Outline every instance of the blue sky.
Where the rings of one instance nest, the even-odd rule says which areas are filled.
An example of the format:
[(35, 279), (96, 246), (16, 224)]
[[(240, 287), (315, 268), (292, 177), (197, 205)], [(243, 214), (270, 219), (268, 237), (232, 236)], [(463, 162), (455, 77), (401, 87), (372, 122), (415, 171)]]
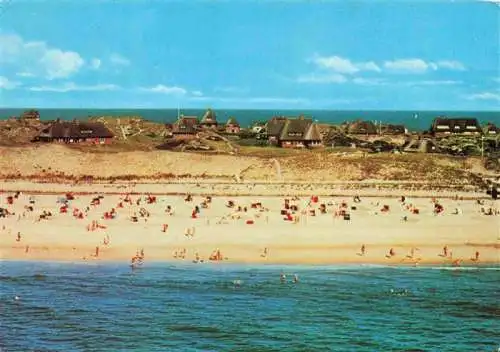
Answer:
[(4, 107), (161, 108), (175, 107), (328, 109), (495, 110), (500, 109), (500, 26), (500, 5), (491, 1), (305, 1), (295, 0), (281, 1), (235, 0), (231, 1), (89, 0), (0, 0), (0, 105)]

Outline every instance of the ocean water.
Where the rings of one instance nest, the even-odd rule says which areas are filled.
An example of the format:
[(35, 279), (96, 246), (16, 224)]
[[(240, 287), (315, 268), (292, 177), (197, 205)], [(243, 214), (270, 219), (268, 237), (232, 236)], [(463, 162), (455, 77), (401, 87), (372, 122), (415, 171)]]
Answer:
[[(246, 110), (216, 109), (217, 120), (225, 123), (230, 116), (235, 117), (242, 126), (248, 126), (256, 121), (267, 120), (273, 116), (277, 115), (296, 116), (303, 115), (324, 123), (340, 124), (345, 121), (360, 119), (374, 121), (382, 121), (382, 123), (403, 124), (411, 130), (428, 130), (433, 120), (437, 116), (460, 117), (475, 117), (483, 124), (489, 122), (500, 124), (500, 111), (385, 111), (353, 110), (349, 111), (333, 110)], [(159, 122), (174, 122), (178, 115), (178, 109), (39, 109), (41, 118), (46, 120), (59, 118), (64, 119), (85, 119), (91, 116), (140, 116), (148, 120)], [(0, 120), (19, 115), (27, 109), (18, 109), (0, 108)], [(181, 109), (179, 113), (189, 116), (202, 116), (205, 110), (201, 109)]]
[[(125, 264), (114, 263), (98, 264), (37, 263), (33, 262), (1, 262), (0, 270), (0, 351), (18, 351), (369, 351), (498, 351), (500, 340), (499, 322), (500, 316), (500, 267), (455, 269), (434, 267), (393, 267), (359, 266), (316, 267), (282, 266), (251, 266), (223, 264), (192, 264), (146, 263), (143, 268), (133, 270)], [(286, 283), (280, 283), (279, 276), (281, 271), (288, 275)], [(290, 280), (293, 274), (299, 275), (299, 282), (295, 284)]]

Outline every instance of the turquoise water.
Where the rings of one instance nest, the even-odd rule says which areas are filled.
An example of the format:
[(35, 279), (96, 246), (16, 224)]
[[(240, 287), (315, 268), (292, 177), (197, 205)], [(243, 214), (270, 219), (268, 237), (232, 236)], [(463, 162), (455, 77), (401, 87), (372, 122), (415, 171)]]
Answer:
[[(18, 351), (429, 351), (496, 351), (499, 346), (500, 290), (500, 268), (472, 268), (468, 269), (358, 266), (331, 267), (255, 266), (208, 264), (174, 265), (166, 263), (146, 263), (144, 267), (133, 271), (124, 264), (82, 264), (2, 262), (0, 268), (0, 351)], [(287, 283), (280, 283), (279, 275), (282, 270), (287, 276)], [(300, 281), (294, 284), (290, 278), (297, 273)], [(241, 280), (240, 286), (235, 285), (235, 280)]]
[[(367, 111), (311, 110), (239, 110), (217, 109), (217, 120), (224, 122), (231, 116), (235, 116), (242, 126), (249, 126), (253, 121), (266, 120), (275, 115), (298, 116), (302, 114), (315, 119), (321, 122), (338, 124), (346, 121), (360, 119), (382, 121), (383, 123), (404, 124), (411, 130), (425, 130), (429, 128), (433, 119), (438, 116), (461, 117), (477, 117), (481, 123), (494, 122), (500, 125), (500, 111)], [(159, 122), (174, 122), (178, 114), (177, 109), (38, 109), (42, 119), (52, 119), (59, 118), (63, 119), (84, 118), (91, 116), (140, 116), (146, 119)], [(18, 116), (27, 109), (14, 109), (0, 108), (0, 120), (13, 116)], [(197, 109), (181, 109), (181, 114), (201, 117), (205, 110)]]

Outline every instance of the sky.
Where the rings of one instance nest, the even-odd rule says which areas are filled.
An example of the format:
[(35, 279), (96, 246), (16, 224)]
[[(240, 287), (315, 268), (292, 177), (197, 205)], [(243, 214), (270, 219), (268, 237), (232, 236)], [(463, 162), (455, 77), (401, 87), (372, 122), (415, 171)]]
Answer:
[(61, 108), (221, 108), (262, 109), (272, 108), (360, 110), (500, 110), (500, 3), (493, 1), (393, 1), (259, 0), (163, 0), (0, 0), (0, 107)]

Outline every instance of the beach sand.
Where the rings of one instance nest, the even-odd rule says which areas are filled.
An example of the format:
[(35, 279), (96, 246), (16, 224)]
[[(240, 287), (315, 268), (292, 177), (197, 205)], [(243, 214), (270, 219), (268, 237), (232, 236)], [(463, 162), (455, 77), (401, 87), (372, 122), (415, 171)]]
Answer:
[[(413, 214), (395, 197), (362, 197), (360, 203), (354, 203), (352, 196), (319, 196), (318, 202), (307, 206), (315, 190), (310, 190), (310, 195), (302, 197), (294, 203), (300, 208), (292, 217), (299, 216), (298, 221), (285, 221), (282, 213), (285, 197), (267, 196), (242, 197), (215, 195), (206, 208), (201, 207), (198, 218), (192, 218), (192, 210), (206, 200), (205, 196), (194, 196), (192, 201), (186, 203), (183, 196), (157, 196), (156, 203), (147, 204), (145, 195), (131, 195), (132, 204), (123, 203), (124, 195), (104, 194), (99, 205), (89, 205), (97, 195), (76, 195), (74, 200), (70, 201), (67, 213), (60, 213), (58, 200), (65, 194), (39, 195), (22, 194), (9, 205), (6, 198), (14, 193), (8, 192), (0, 194), (0, 206), (15, 214), (0, 219), (0, 258), (4, 260), (47, 260), (76, 262), (89, 261), (114, 261), (127, 262), (143, 248), (146, 261), (177, 261), (192, 262), (196, 253), (206, 262), (213, 251), (219, 249), (225, 262), (236, 263), (303, 264), (343, 264), (356, 263), (397, 265), (434, 264), (452, 265), (453, 260), (461, 259), (461, 265), (496, 264), (500, 263), (500, 216), (481, 214), (481, 208), (500, 208), (500, 204), (487, 199), (482, 206), (474, 200), (437, 199), (445, 211), (435, 216), (431, 197), (406, 199), (405, 205), (411, 204), (419, 209), (419, 214)], [(333, 214), (343, 201), (347, 203), (351, 220)], [(84, 213), (87, 207), (91, 208), (81, 220), (72, 215), (76, 207)], [(102, 219), (104, 213), (113, 208), (117, 211), (115, 219)], [(51, 211), (52, 217), (38, 221), (42, 211)], [(89, 231), (88, 227), (94, 220), (104, 227)], [(184, 258), (174, 258), (174, 252), (186, 251)], [(164, 211), (169, 204), (175, 213), (171, 216)], [(319, 211), (320, 204), (326, 204), (326, 215)], [(139, 213), (142, 207), (150, 216), (141, 217)], [(251, 208), (252, 203), (261, 203), (263, 208)], [(443, 256), (443, 246), (448, 248), (448, 257)], [(236, 204), (232, 209), (227, 206), (230, 199)], [(389, 206), (389, 212), (380, 212), (384, 205)], [(247, 207), (247, 211), (236, 211), (238, 206)], [(193, 236), (185, 236), (188, 229), (195, 232)], [(479, 251), (479, 261), (470, 260)], [(130, 221), (135, 212), (139, 222)], [(106, 237), (110, 239), (108, 245), (102, 244)], [(460, 210), (458, 215), (452, 214), (456, 207)], [(363, 244), (366, 250), (363, 256), (360, 252)], [(38, 185), (40, 191), (51, 189)], [(395, 255), (387, 256), (392, 247)], [(316, 216), (310, 216), (310, 210), (315, 210)], [(142, 199), (141, 205), (135, 204), (138, 198)], [(32, 205), (33, 212), (25, 208)], [(124, 208), (117, 207), (122, 201)], [(165, 223), (169, 227), (163, 232)], [(95, 256), (97, 246), (99, 253)]]

